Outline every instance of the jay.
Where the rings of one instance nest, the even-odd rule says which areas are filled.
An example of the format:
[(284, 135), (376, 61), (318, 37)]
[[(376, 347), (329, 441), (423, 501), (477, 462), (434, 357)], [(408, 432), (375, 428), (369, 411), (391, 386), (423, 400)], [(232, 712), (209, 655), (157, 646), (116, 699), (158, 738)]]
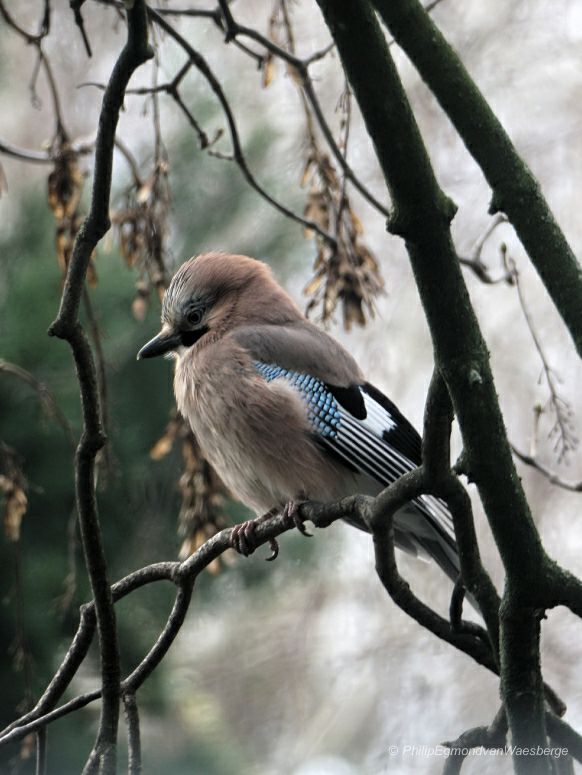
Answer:
[[(291, 517), (299, 500), (333, 501), (355, 493), (375, 495), (406, 472), (421, 464), (421, 437), (391, 401), (366, 380), (354, 359), (336, 340), (307, 320), (295, 303), (273, 277), (268, 265), (249, 257), (212, 252), (189, 259), (177, 270), (162, 300), (162, 331), (141, 349), (137, 359), (169, 354), (175, 358), (174, 390), (178, 408), (190, 424), (203, 453), (233, 494), (260, 516), (286, 510)], [(394, 520), (395, 543), (403, 551), (426, 558), (431, 556), (453, 581), (459, 577), (459, 561), (450, 512), (442, 501), (424, 494), (396, 513)], [(252, 552), (251, 529), (234, 532), (233, 545), (244, 554)]]

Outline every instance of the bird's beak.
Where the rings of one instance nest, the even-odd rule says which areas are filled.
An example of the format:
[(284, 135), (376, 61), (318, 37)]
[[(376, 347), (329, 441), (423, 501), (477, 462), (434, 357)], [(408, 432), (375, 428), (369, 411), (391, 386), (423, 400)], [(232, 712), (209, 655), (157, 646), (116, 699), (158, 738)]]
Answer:
[(155, 357), (162, 355), (171, 351), (178, 347), (181, 343), (181, 336), (179, 332), (162, 330), (157, 336), (152, 339), (141, 348), (137, 355), (137, 360)]

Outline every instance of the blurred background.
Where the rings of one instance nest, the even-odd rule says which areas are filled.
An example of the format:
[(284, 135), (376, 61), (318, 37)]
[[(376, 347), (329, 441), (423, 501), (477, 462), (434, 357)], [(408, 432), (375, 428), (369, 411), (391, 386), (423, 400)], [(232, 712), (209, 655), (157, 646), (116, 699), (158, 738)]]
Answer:
[[(340, 523), (309, 540), (287, 533), (277, 563), (265, 564), (266, 549), (247, 559), (237, 557), (199, 579), (188, 618), (170, 654), (139, 693), (145, 772), (265, 775), (339, 775), (436, 772), (445, 760), (405, 750), (404, 746), (432, 747), (494, 717), (499, 703), (496, 679), (424, 631), (392, 604), (375, 576), (370, 539)], [(107, 382), (108, 456), (99, 467), (98, 502), (112, 579), (149, 563), (177, 557), (184, 540), (177, 528), (183, 494), (178, 484), (184, 463), (180, 441), (169, 443), (166, 430), (173, 404), (171, 363), (135, 361), (136, 350), (158, 330), (159, 302), (113, 232), (98, 246), (89, 298), (100, 337)], [(40, 404), (35, 390), (0, 367), (0, 437), (26, 478), (28, 504), (17, 541), (7, 526), (0, 547), (0, 722), (7, 724), (41, 694), (69, 644), (89, 588), (75, 536), (72, 456), (68, 434)], [(577, 255), (582, 245), (579, 186), (581, 179), (582, 5), (576, 0), (442, 1), (433, 13), (541, 183), (543, 190)], [(164, 259), (171, 269), (191, 255), (211, 249), (250, 254), (267, 262), (301, 307), (309, 301), (302, 292), (313, 276), (315, 242), (250, 189), (234, 163), (208, 155), (171, 98), (161, 96), (158, 108), (169, 186)], [(51, 165), (26, 163), (1, 154), (0, 243), (0, 359), (25, 369), (48, 388), (77, 437), (80, 425), (77, 384), (68, 346), (45, 335), (57, 311), (62, 281), (54, 210), (46, 192)], [(281, 63), (271, 63), (268, 78), (207, 19), (174, 19), (175, 26), (205, 56), (220, 79), (235, 114), (249, 165), (268, 192), (302, 213), (309, 192), (300, 186), (308, 152), (304, 115), (296, 83)], [(385, 232), (384, 221), (351, 187), (348, 193), (366, 245), (378, 263), (386, 288), (366, 326), (344, 331), (339, 307), (326, 325), (354, 353), (372, 382), (387, 393), (419, 429), (432, 366), (430, 339), (403, 245)], [(485, 333), (511, 442), (570, 482), (582, 480), (582, 461), (576, 448), (559, 457), (547, 381), (513, 284), (484, 284), (469, 270), (465, 276)], [(93, 138), (102, 94), (96, 85), (106, 82), (126, 31), (114, 10), (91, 2), (82, 11), (95, 56), (89, 59), (69, 8), (55, 6), (44, 47), (57, 82), (68, 134), (80, 143)], [(460, 256), (469, 256), (488, 225), (489, 189), (450, 124), (405, 57), (392, 47), (442, 186), (460, 207), (452, 227)], [(494, 278), (504, 276), (500, 243), (517, 265), (522, 293), (561, 397), (579, 429), (582, 412), (582, 370), (563, 326), (509, 225), (500, 225), (486, 242), (481, 256)], [(54, 118), (44, 73), (38, 76), (35, 93), (28, 89), (35, 63), (34, 51), (5, 24), (0, 27), (0, 140), (38, 151), (50, 142)], [(538, 472), (517, 463), (546, 549), (567, 568), (582, 574), (581, 496), (552, 486)], [(567, 611), (552, 611), (542, 629), (545, 678), (567, 702), (569, 722), (582, 729), (580, 624)], [(154, 642), (171, 606), (172, 588), (152, 584), (116, 606), (126, 675)], [(94, 740), (99, 708), (94, 704), (54, 724), (49, 731), (49, 773), (78, 773)], [(156, 151), (152, 100), (128, 95), (117, 133), (143, 170), (151, 169)], [(342, 135), (344, 80), (334, 51), (311, 68), (315, 86), (335, 136)], [(383, 180), (354, 105), (347, 157), (359, 176), (380, 201), (388, 203)], [(192, 71), (182, 84), (182, 98), (210, 138), (225, 128), (225, 119), (201, 75)], [(400, 555), (402, 573), (420, 596), (443, 613), (447, 609), (451, 586), (433, 566)], [(289, 3), (299, 55), (307, 55), (330, 42), (314, 2)], [(488, 569), (501, 590), (502, 568), (477, 498), (473, 497), (481, 547)], [(232, 6), (236, 19), (268, 34), (271, 4), (240, 0)], [(171, 80), (185, 60), (175, 43), (158, 33), (159, 83)], [(27, 741), (0, 754), (1, 772), (31, 773), (34, 743)], [(133, 174), (122, 154), (115, 154), (112, 209), (125, 209)], [(35, 32), (42, 12), (40, 1), (7, 4), (20, 25)], [(98, 655), (94, 648), (66, 697), (97, 686)], [(474, 756), (464, 765), (468, 773), (510, 772), (509, 762), (500, 756)], [(216, 506), (228, 521), (243, 519), (244, 509), (227, 499)], [(151, 85), (151, 64), (140, 69), (131, 86)], [(80, 195), (79, 212), (87, 212), (90, 174)], [(229, 154), (226, 132), (212, 149)], [(81, 157), (80, 172), (91, 173), (92, 156)]]

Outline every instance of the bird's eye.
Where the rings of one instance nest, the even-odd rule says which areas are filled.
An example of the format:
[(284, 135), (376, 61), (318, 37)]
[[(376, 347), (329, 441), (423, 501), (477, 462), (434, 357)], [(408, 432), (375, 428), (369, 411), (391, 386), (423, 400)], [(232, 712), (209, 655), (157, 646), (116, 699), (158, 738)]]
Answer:
[(193, 326), (200, 324), (203, 314), (202, 310), (199, 308), (194, 308), (189, 311), (187, 315), (187, 319), (189, 324)]

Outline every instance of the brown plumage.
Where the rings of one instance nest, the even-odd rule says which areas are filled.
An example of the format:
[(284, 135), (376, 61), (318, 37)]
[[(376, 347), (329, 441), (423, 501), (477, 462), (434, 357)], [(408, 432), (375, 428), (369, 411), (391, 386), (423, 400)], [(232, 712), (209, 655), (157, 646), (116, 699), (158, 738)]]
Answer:
[[(249, 257), (209, 252), (185, 262), (176, 273), (163, 301), (161, 333), (141, 349), (139, 358), (171, 353), (175, 356), (174, 389), (178, 408), (190, 423), (203, 452), (234, 495), (260, 515), (299, 499), (332, 500), (358, 492), (375, 494), (401, 474), (420, 463), (420, 438), (394, 405), (376, 389), (367, 384), (353, 357), (335, 340), (308, 321), (285, 291), (278, 285), (267, 265)], [(458, 576), (458, 560), (448, 512), (439, 500), (423, 496), (397, 514), (395, 521), (396, 543), (415, 554), (432, 555), (451, 578)]]

